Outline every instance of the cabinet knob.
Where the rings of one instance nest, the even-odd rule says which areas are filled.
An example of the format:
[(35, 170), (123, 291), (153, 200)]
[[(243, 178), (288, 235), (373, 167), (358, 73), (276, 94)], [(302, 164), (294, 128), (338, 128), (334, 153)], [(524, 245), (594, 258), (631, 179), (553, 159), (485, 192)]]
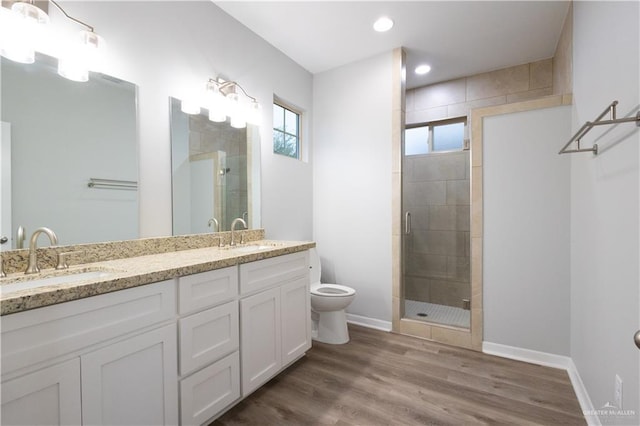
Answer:
[(638, 330), (634, 335), (634, 342), (636, 346), (640, 349), (640, 330)]

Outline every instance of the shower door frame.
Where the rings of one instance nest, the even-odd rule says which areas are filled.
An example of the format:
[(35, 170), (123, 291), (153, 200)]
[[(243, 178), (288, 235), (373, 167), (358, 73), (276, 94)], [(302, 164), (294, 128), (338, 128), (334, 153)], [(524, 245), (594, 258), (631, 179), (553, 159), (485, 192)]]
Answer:
[[(392, 332), (404, 334), (480, 351), (482, 350), (482, 274), (481, 270), (482, 260), (482, 192), (481, 140), (474, 146), (475, 132), (471, 127), (472, 137), (470, 157), (471, 175), (470, 191), (471, 211), (470, 229), (471, 241), (471, 301), (470, 328), (462, 328), (412, 319), (404, 318), (404, 290), (403, 233), (404, 219), (402, 213), (402, 168), (405, 120), (406, 64), (406, 55), (402, 47), (393, 51), (392, 122), (393, 127), (392, 142), (392, 190), (393, 194), (392, 205), (392, 249), (393, 253), (392, 270)], [(471, 122), (473, 127), (476, 122), (482, 119)]]
[(402, 48), (393, 50), (392, 95), (392, 195), (392, 332), (409, 335), (479, 351), (482, 351), (483, 333), (483, 253), (483, 163), (482, 159), (483, 145), (483, 121), (484, 117), (571, 104), (572, 100), (571, 95), (556, 95), (520, 102), (480, 108), (471, 110), (469, 119), (471, 143), (470, 162), (471, 174), (470, 193), (471, 209), (470, 227), (471, 243), (471, 306), (470, 325), (468, 329), (404, 318), (404, 301), (403, 230), (404, 220), (402, 208), (402, 166), (405, 119), (405, 86), (406, 54)]

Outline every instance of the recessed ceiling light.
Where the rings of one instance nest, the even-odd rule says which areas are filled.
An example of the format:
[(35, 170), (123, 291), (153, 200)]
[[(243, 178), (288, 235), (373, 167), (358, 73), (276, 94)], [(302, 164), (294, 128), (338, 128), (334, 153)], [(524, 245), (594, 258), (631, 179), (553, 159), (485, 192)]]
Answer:
[(394, 23), (391, 19), (385, 16), (383, 16), (376, 20), (374, 24), (373, 25), (374, 30), (378, 32), (385, 32), (389, 30), (393, 27)]
[(415, 69), (415, 73), (419, 75), (423, 75), (428, 73), (429, 71), (430, 73), (431, 68), (430, 66), (426, 64), (424, 64), (417, 66)]

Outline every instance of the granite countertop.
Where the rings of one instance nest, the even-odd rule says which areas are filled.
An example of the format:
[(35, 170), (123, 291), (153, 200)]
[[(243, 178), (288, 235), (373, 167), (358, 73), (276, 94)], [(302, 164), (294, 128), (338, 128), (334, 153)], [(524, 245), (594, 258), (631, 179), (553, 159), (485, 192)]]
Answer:
[[(33, 288), (0, 293), (0, 315), (5, 315), (125, 289), (187, 275), (194, 274), (306, 250), (315, 247), (315, 242), (257, 240), (235, 248), (226, 247), (222, 248), (211, 247), (140, 256), (71, 266), (66, 270), (58, 271), (50, 269), (44, 270), (36, 275), (26, 275), (22, 273), (13, 273), (0, 280), (0, 286), (37, 279), (88, 272), (102, 272), (101, 276), (66, 283), (45, 285)], [(252, 252), (250, 246), (261, 246)]]

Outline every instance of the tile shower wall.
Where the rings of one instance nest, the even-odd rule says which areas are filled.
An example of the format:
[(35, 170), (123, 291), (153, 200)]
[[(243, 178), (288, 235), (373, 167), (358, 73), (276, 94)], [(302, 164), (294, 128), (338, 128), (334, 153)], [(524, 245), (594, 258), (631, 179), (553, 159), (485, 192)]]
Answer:
[(463, 299), (470, 299), (470, 196), (469, 151), (462, 152), (438, 153), (405, 157), (403, 167), (403, 210), (411, 212), (411, 233), (404, 238), (405, 252), (405, 299), (459, 307), (463, 307)]
[(498, 105), (532, 99), (553, 94), (553, 59), (549, 58), (544, 60), (502, 69), (408, 90), (406, 96), (406, 124), (414, 124), (467, 116), (469, 125), (469, 113), (472, 108)]

